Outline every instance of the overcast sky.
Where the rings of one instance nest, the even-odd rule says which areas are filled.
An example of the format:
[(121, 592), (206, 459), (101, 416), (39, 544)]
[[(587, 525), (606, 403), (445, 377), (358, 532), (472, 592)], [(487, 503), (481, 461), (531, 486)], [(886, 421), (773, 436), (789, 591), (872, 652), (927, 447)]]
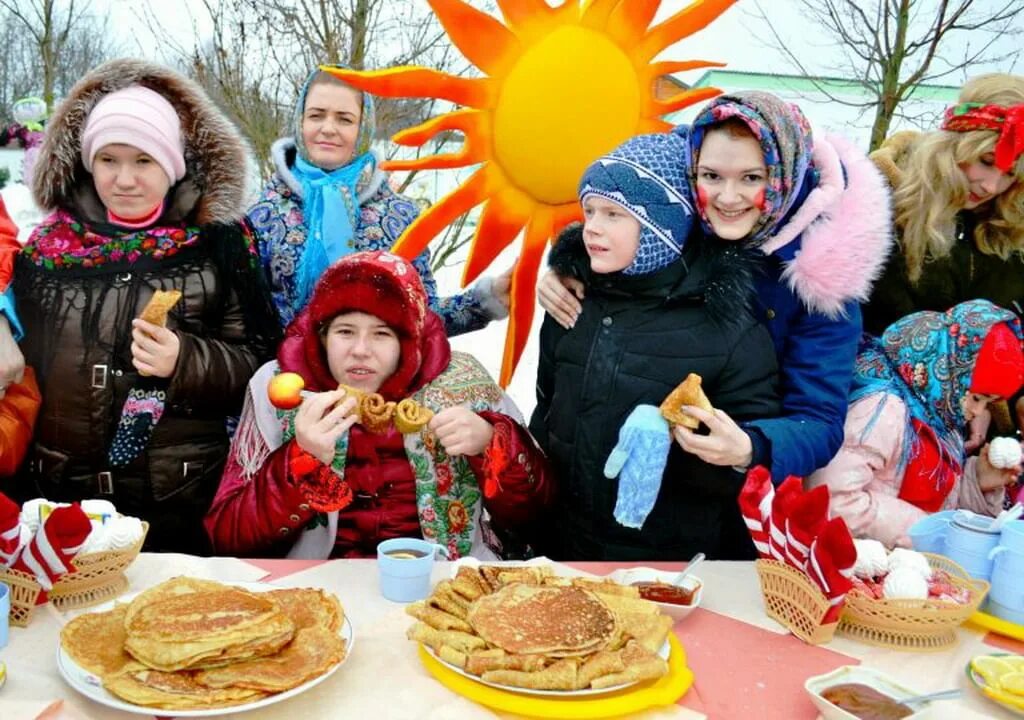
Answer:
[[(828, 37), (807, 32), (808, 24), (802, 16), (798, 0), (740, 0), (707, 29), (669, 49), (662, 58), (686, 59), (699, 57), (727, 62), (731, 69), (784, 73), (795, 72), (795, 68), (783, 53), (764, 44), (772, 39), (770, 31), (756, 16), (758, 6), (770, 9), (775, 28), (806, 62), (813, 73), (834, 74), (841, 57)], [(160, 59), (159, 43), (166, 40), (190, 46), (196, 27), (201, 34), (209, 31), (200, 0), (169, 2), (165, 0), (93, 0), (93, 7), (97, 14), (110, 13), (111, 26), (122, 44), (125, 54), (141, 55), (151, 59)], [(169, 38), (154, 39), (139, 17), (147, 7), (153, 11), (170, 34)], [(690, 0), (664, 0), (656, 22), (684, 7)], [(1001, 7), (1006, 0), (976, 0), (980, 7)], [(973, 73), (995, 70), (1010, 71), (1011, 67), (978, 66)], [(942, 84), (959, 85), (964, 77), (957, 75), (944, 80)], [(1013, 51), (1013, 41), (1008, 38), (999, 47)], [(683, 80), (694, 81), (701, 73), (682, 74)], [(473, 5), (484, 5), (480, 0), (473, 0)], [(558, 0), (548, 0), (558, 5)]]

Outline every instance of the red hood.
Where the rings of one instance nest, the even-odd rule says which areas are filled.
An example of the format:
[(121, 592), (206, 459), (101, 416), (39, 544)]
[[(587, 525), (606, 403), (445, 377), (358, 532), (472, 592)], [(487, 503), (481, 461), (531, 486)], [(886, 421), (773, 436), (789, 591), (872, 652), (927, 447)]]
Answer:
[[(404, 352), (407, 343), (403, 342), (403, 352), (397, 372), (382, 385), (381, 392), (386, 400), (399, 400), (412, 394), (436, 378), (448, 367), (451, 357), (451, 350), (442, 319), (429, 309), (425, 315), (422, 333), (415, 344), (419, 352), (418, 368), (410, 367), (409, 353)], [(319, 392), (334, 389), (338, 383), (331, 375), (327, 367), (325, 351), (307, 307), (289, 326), (284, 339), (279, 346), (277, 357), (281, 371), (294, 372), (304, 377), (307, 389)], [(411, 376), (411, 380), (400, 387), (389, 387), (391, 378)], [(412, 358), (410, 362), (415, 363), (417, 358)]]

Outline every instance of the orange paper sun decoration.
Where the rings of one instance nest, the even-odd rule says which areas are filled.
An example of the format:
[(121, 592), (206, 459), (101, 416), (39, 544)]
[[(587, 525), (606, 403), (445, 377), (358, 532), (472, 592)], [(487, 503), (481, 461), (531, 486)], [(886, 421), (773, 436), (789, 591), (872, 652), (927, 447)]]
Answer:
[(655, 27), (649, 27), (662, 0), (567, 0), (556, 8), (541, 0), (496, 0), (505, 23), (458, 0), (428, 0), (452, 42), (486, 76), (468, 79), (421, 67), (400, 67), (371, 72), (324, 68), (349, 84), (373, 94), (390, 97), (433, 97), (464, 106), (394, 135), (395, 143), (419, 147), (442, 131), (461, 131), (466, 141), (458, 152), (390, 162), (382, 167), (396, 170), (435, 169), (481, 165), (465, 182), (416, 219), (395, 244), (393, 252), (413, 259), (450, 223), (479, 204), (485, 203), (464, 269), (463, 285), (473, 282), (525, 227), (525, 236), (512, 281), (510, 322), (499, 383), (506, 387), (525, 346), (533, 319), (535, 283), (546, 243), (567, 224), (581, 217), (576, 193), (578, 181), (588, 164), (634, 134), (664, 131), (671, 127), (661, 116), (718, 94), (715, 88), (688, 90), (663, 100), (654, 97), (657, 78), (675, 72), (720, 64), (700, 60), (651, 62), (663, 49), (707, 26), (736, 0), (696, 0)]

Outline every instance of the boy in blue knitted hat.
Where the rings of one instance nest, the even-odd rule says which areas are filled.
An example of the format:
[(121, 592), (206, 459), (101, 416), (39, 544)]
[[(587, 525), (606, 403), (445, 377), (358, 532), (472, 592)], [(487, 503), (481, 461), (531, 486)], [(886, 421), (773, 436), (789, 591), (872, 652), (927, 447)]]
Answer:
[(687, 143), (675, 134), (637, 135), (592, 164), (585, 172), (578, 191), (586, 222), (564, 230), (548, 260), (556, 272), (583, 280), (588, 289), (577, 323), (568, 331), (546, 315), (541, 332), (536, 406), (530, 428), (550, 459), (560, 483), (560, 499), (541, 545), (555, 557), (592, 560), (686, 559), (699, 550), (722, 560), (756, 556), (735, 501), (744, 477), (740, 470), (707, 464), (676, 445), (656, 407), (690, 372), (699, 374), (712, 404), (727, 414), (723, 422), (735, 417), (741, 424), (737, 436), (751, 444), (754, 461), (765, 460), (765, 440), (756, 429), (742, 427), (745, 421), (777, 415), (776, 368), (771, 337), (746, 311), (758, 259), (743, 248), (690, 236), (694, 212), (685, 170)]

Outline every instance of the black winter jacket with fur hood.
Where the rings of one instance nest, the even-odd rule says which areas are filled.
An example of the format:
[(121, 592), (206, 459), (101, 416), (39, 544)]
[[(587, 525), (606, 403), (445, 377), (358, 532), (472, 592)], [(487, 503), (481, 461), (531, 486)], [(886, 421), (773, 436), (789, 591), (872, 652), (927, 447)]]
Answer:
[(657, 405), (691, 372), (699, 373), (710, 401), (739, 422), (778, 414), (775, 350), (767, 330), (753, 320), (746, 309), (757, 259), (743, 250), (691, 236), (683, 260), (649, 276), (593, 275), (583, 244), (581, 225), (564, 230), (548, 260), (558, 273), (583, 279), (587, 288), (581, 314), (572, 330), (563, 329), (547, 315), (541, 331), (536, 407), (530, 428), (551, 461), (559, 484), (559, 499), (544, 550), (558, 557), (593, 560), (684, 559), (699, 550), (714, 558), (750, 558), (754, 551), (738, 511), (737, 497), (743, 476), (731, 468), (712, 466), (685, 452), (673, 440), (657, 503), (640, 531), (620, 526), (613, 518), (618, 480), (604, 478), (603, 468), (627, 416), (639, 404)]
[[(22, 498), (41, 495), (60, 502), (95, 497), (109, 498), (121, 512), (150, 522), (146, 550), (203, 553), (209, 549), (201, 521), (218, 485), (228, 446), (225, 418), (238, 414), (248, 379), (273, 350), (278, 328), (250, 235), (243, 223), (245, 149), (239, 134), (194, 83), (165, 68), (140, 61), (120, 60), (102, 65), (78, 83), (50, 121), (37, 166), (34, 191), (38, 205), (71, 214), (78, 232), (116, 238), (127, 231), (110, 224), (80, 157), (80, 137), (90, 111), (104, 94), (138, 83), (163, 94), (178, 110), (185, 140), (186, 176), (170, 190), (163, 213), (154, 228), (199, 227), (199, 240), (169, 257), (144, 256), (133, 262), (111, 259), (94, 267), (54, 268), (32, 262), (25, 253), (17, 259), (14, 286), (25, 331), (23, 347), (27, 363), (36, 367), (43, 396), (32, 451), (13, 490)], [(181, 341), (177, 364), (170, 380), (140, 378), (132, 364), (131, 325), (156, 289), (179, 289), (184, 294), (167, 321)], [(130, 389), (156, 382), (166, 393), (166, 407), (145, 450), (125, 468), (110, 468), (106, 457)]]

